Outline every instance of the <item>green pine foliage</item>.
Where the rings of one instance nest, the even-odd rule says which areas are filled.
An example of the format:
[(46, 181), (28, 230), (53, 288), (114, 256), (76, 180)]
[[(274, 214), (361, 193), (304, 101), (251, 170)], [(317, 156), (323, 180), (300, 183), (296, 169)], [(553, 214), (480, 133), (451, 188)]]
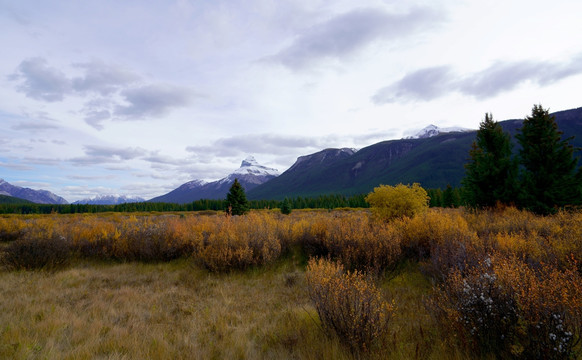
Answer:
[(454, 208), (461, 206), (461, 197), (460, 193), (459, 188), (454, 188), (449, 184), (448, 184), (445, 190), (442, 194), (442, 202), (441, 206), (443, 207)]
[(463, 186), (463, 198), (468, 205), (474, 207), (494, 207), (497, 203), (510, 204), (516, 201), (516, 190), (517, 162), (512, 157), (512, 147), (509, 134), (504, 132), (500, 125), (494, 120), (491, 114), (485, 113), (485, 119), (481, 123), (474, 142), (470, 151), (470, 162), (465, 165), (466, 175), (462, 182)]
[(282, 214), (288, 215), (291, 214), (292, 208), (290, 201), (289, 202), (288, 198), (285, 198), (282, 202), (280, 206), (280, 210)]
[(519, 158), (521, 166), (520, 183), (522, 191), (520, 195), (520, 203), (522, 207), (540, 214), (550, 214), (567, 205), (578, 205), (582, 203), (582, 172), (577, 165), (578, 159), (573, 157), (574, 148), (570, 143), (573, 137), (562, 139), (562, 133), (558, 128), (554, 116), (550, 115), (548, 110), (543, 109), (541, 105), (534, 105), (531, 116), (526, 117), (522, 127), (516, 137), (520, 145)]
[(231, 215), (243, 215), (249, 211), (248, 203), (244, 189), (237, 179), (235, 180), (226, 196), (227, 210)]

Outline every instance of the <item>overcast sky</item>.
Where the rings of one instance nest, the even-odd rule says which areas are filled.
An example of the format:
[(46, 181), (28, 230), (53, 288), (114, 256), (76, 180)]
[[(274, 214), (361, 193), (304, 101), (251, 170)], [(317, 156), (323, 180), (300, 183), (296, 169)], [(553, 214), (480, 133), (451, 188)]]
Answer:
[(582, 107), (582, 2), (568, 0), (540, 1), (536, 0), (332, 1), (308, 0), (158, 0), (91, 1), (63, 0), (0, 0), (0, 177), (15, 185), (52, 191), (70, 201), (101, 194), (139, 195), (147, 199), (163, 194), (192, 179), (218, 180), (236, 169), (247, 155), (254, 155), (259, 163), (285, 171), (298, 157), (330, 147), (364, 147), (383, 140), (398, 139), (431, 124), (443, 127), (458, 126), (476, 129), (486, 112), (492, 112), (495, 120), (526, 117), (535, 103), (555, 111)]

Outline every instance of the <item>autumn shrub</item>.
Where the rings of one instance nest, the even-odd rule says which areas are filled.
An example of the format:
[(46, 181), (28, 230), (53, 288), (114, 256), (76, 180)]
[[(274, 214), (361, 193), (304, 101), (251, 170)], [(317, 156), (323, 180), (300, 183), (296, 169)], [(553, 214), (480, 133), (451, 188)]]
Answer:
[(460, 270), (455, 270), (447, 277), (445, 282), (438, 286), (428, 304), (446, 332), (452, 332), (473, 350), (482, 354), (510, 355), (518, 326), (518, 305), (509, 287), (505, 286), (499, 279), (493, 266), (491, 257), (487, 257), (475, 266), (467, 270), (464, 274)]
[(307, 256), (317, 257), (328, 256), (329, 254), (329, 250), (326, 244), (330, 232), (334, 225), (333, 220), (330, 216), (317, 214), (309, 219), (304, 219), (294, 224), (292, 229), (295, 239), (301, 246)]
[(400, 244), (400, 237), (395, 228), (387, 224), (370, 221), (368, 214), (350, 212), (343, 216), (334, 219), (328, 231), (328, 236), (323, 239), (323, 245), (330, 257), (339, 260), (347, 270), (364, 270), (369, 274), (381, 275), (384, 271), (394, 269), (400, 258), (401, 253)]
[(27, 224), (25, 219), (11, 216), (9, 217), (0, 217), (0, 242), (7, 242), (16, 240), (24, 236)]
[(450, 271), (457, 269), (461, 271), (480, 260), (483, 250), (483, 246), (477, 236), (469, 227), (465, 219), (456, 210), (436, 210), (433, 209), (413, 218), (408, 218), (397, 221), (394, 225), (400, 233), (402, 251), (405, 257), (422, 262), (423, 271), (435, 279), (442, 281)]
[(344, 267), (339, 263), (321, 259), (311, 259), (308, 264), (306, 276), (310, 298), (314, 305), (321, 321), (322, 327), (328, 334), (337, 336), (352, 352), (368, 352), (386, 336), (391, 318), (395, 307), (383, 299), (375, 285), (367, 279), (365, 274), (357, 271), (344, 273)]
[(545, 264), (539, 269), (533, 269), (514, 259), (506, 259), (497, 266), (497, 273), (503, 284), (511, 290), (519, 309), (518, 314), (522, 330), (519, 334), (518, 342), (515, 346), (514, 353), (524, 359), (571, 359), (582, 354), (581, 344), (582, 338), (582, 277), (576, 270), (574, 260), (569, 269), (562, 270), (550, 265)]
[(574, 212), (562, 211), (550, 216), (536, 216), (532, 213), (510, 207), (484, 211), (476, 211), (463, 214), (469, 225), (487, 245), (509, 256), (513, 255), (524, 258), (531, 265), (535, 267), (545, 263), (552, 263), (562, 269), (567, 267), (572, 256), (577, 262), (579, 271), (582, 273), (582, 226), (582, 212)]
[(187, 221), (182, 219), (175, 219), (168, 217), (145, 217), (141, 218), (131, 218), (123, 222), (119, 231), (120, 235), (112, 243), (111, 254), (116, 258), (127, 261), (166, 261), (182, 257), (190, 256), (194, 250), (193, 243), (184, 238), (183, 230), (180, 229), (181, 221)]
[(41, 269), (54, 270), (65, 266), (71, 261), (71, 249), (70, 242), (62, 235), (53, 231), (52, 233), (39, 235), (38, 233), (25, 234), (24, 237), (9, 243), (0, 254), (0, 261), (4, 268), (11, 270), (26, 270)]
[(235, 269), (244, 269), (250, 266), (267, 264), (277, 259), (281, 253), (281, 245), (276, 235), (276, 228), (271, 217), (267, 215), (261, 215), (253, 213), (244, 216), (236, 217), (226, 216), (217, 225), (213, 232), (205, 239), (197, 257), (202, 264), (211, 271), (227, 271)]
[(365, 199), (370, 205), (370, 209), (375, 217), (382, 221), (388, 221), (395, 218), (412, 217), (417, 214), (422, 213), (428, 209), (428, 204), (429, 198), (426, 191), (417, 182), (412, 185), (407, 185), (399, 184), (395, 186), (383, 185), (374, 188), (373, 192), (367, 195)]

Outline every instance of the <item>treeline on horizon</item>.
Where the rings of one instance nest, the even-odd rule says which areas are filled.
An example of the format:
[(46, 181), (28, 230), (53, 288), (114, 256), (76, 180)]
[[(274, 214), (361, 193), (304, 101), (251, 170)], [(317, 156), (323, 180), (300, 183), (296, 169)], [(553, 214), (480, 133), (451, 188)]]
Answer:
[[(127, 203), (112, 205), (74, 204), (38, 204), (34, 203), (8, 204), (0, 204), (0, 214), (49, 214), (54, 213), (65, 214), (88, 213), (119, 212), (169, 212), (202, 211), (210, 210), (217, 211), (226, 211), (227, 207), (226, 201), (222, 199), (201, 199), (186, 204), (149, 202)], [(366, 193), (350, 196), (335, 194), (312, 197), (298, 197), (286, 198), (292, 209), (325, 209), (348, 208), (368, 208), (369, 204), (365, 200)], [(429, 206), (434, 207), (459, 207), (462, 203), (459, 188), (446, 187), (448, 189), (427, 189), (430, 199)], [(274, 200), (248, 200), (250, 209), (272, 209), (281, 208), (282, 201)]]

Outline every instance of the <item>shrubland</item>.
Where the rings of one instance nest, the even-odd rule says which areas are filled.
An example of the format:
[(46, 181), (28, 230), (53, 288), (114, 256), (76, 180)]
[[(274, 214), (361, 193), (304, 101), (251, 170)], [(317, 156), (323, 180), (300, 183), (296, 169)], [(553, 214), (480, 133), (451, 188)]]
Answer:
[(441, 359), (459, 358), (572, 359), (582, 356), (582, 212), (570, 211), (542, 217), (523, 210), (499, 207), (490, 210), (426, 209), (413, 215), (381, 220), (366, 210), (318, 211), (295, 210), (288, 216), (274, 210), (253, 211), (241, 217), (214, 213), (62, 215), (7, 215), (0, 218), (0, 357), (7, 358), (341, 358), (418, 358)]

